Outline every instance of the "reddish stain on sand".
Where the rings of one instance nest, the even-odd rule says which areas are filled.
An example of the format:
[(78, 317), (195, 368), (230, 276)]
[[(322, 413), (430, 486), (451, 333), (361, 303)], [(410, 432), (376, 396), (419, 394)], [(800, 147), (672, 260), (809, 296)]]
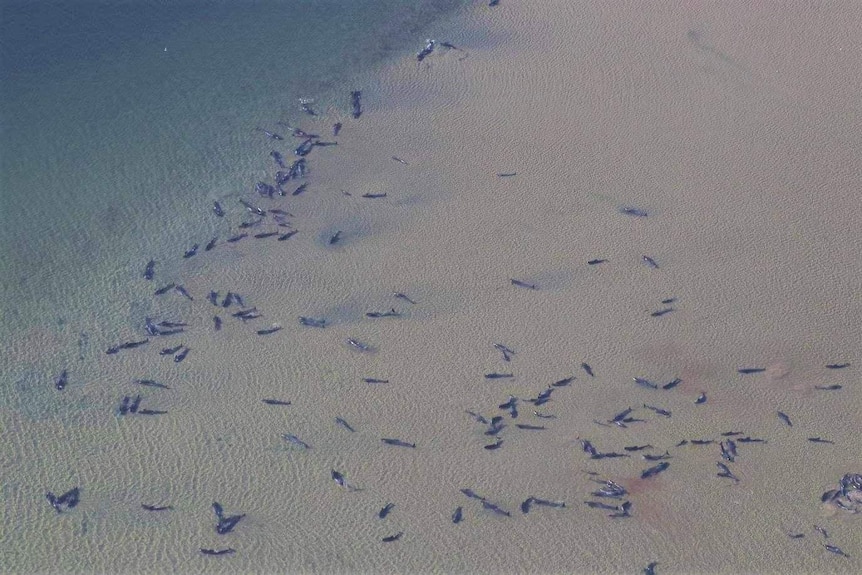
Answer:
[(779, 361), (780, 362), (773, 363), (768, 366), (763, 374), (771, 381), (776, 381), (784, 379), (790, 372), (790, 367), (786, 363)]
[(638, 477), (621, 479), (619, 482), (632, 496), (639, 495), (653, 491), (658, 491), (661, 487), (661, 482), (659, 478), (655, 477), (644, 479)]
[(806, 376), (795, 369), (786, 361), (778, 361), (768, 364), (765, 371), (761, 374), (762, 378), (753, 378), (752, 383), (761, 385), (770, 389), (781, 391), (785, 391), (804, 392), (810, 389), (811, 385)]
[(656, 494), (663, 489), (664, 483), (660, 477), (655, 477), (644, 479), (637, 477), (619, 479), (618, 483), (625, 488), (634, 504), (633, 514), (643, 523), (658, 531), (667, 532), (671, 529), (672, 522), (667, 520), (666, 511), (655, 501), (661, 497), (651, 497), (650, 494)]
[(682, 381), (675, 389), (684, 395), (695, 398), (708, 389), (707, 378), (703, 372), (695, 368), (688, 367), (681, 372), (679, 376)]

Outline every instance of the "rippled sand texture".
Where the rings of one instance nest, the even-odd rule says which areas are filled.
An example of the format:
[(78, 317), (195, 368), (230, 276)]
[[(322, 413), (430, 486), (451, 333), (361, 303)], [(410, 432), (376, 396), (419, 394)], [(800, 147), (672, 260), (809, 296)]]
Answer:
[[(289, 211), (299, 234), (285, 242), (249, 239), (183, 260), (162, 263), (154, 284), (180, 280), (196, 298), (190, 303), (175, 293), (149, 304), (151, 316), (190, 322), (189, 332), (109, 357), (100, 351), (116, 341), (99, 341), (62, 395), (38, 374), (17, 381), (18, 404), (4, 412), (3, 570), (12, 571), (114, 572), (523, 572), (634, 573), (657, 560), (656, 573), (850, 573), (862, 570), (862, 518), (824, 508), (819, 497), (847, 472), (862, 472), (859, 304), (860, 246), (859, 5), (712, 3), (503, 2), (493, 10), (479, 3), (438, 33), (470, 54), (439, 48), (420, 65), (411, 56), (365, 80), (363, 117), (334, 112), (302, 126), (324, 132), (337, 119), (346, 124), (336, 147), (314, 150), (307, 193), (279, 200), (245, 199)], [(671, 452), (670, 468), (653, 479), (639, 479), (650, 463), (633, 457), (592, 460), (580, 449), (579, 438), (606, 452), (646, 443)], [(597, 487), (588, 471), (627, 488), (633, 517), (618, 520), (582, 504)], [(718, 445), (676, 445), (683, 439), (719, 439), (731, 430), (769, 442), (741, 444), (731, 468), (740, 483), (717, 477)], [(164, 381), (171, 390), (140, 388), (144, 406), (170, 412), (157, 418), (111, 415), (138, 376)], [(265, 317), (245, 324), (205, 302), (209, 290), (238, 292)], [(522, 401), (515, 421), (497, 407), (512, 395), (527, 399), (571, 374), (577, 378), (538, 409)], [(501, 449), (484, 450), (491, 439), (464, 411), (506, 416)], [(58, 516), (43, 498), (76, 485), (83, 487), (80, 506)], [(245, 516), (231, 535), (214, 534), (213, 500)], [(512, 514), (502, 518), (458, 492), (469, 487)], [(193, 349), (182, 364), (158, 356), (158, 348), (183, 343)], [(668, 392), (635, 386), (633, 376), (682, 383)], [(565, 509), (518, 507), (529, 495), (567, 503)], [(636, 408), (628, 428), (598, 425), (628, 407)], [(299, 326), (299, 315), (328, 318), (325, 330)], [(232, 557), (201, 557), (199, 547), (237, 549)], [(393, 307), (404, 317), (368, 320), (363, 314)], [(348, 492), (329, 479), (335, 469), (362, 491)], [(130, 299), (150, 302), (152, 286), (144, 280)], [(371, 344), (375, 351), (361, 354), (344, 343), (350, 337)], [(291, 432), (313, 447), (304, 452), (280, 438)], [(173, 504), (171, 512), (144, 513), (139, 504)], [(270, 168), (270, 142), (260, 142), (260, 166)], [(646, 219), (618, 213), (623, 204), (645, 209)], [(508, 364), (492, 346), (497, 341), (516, 351)], [(383, 445), (382, 436), (416, 443), (415, 449)], [(669, 420), (639, 407), (645, 403), (673, 411)], [(653, 318), (665, 298), (676, 298), (671, 313)], [(274, 323), (285, 329), (265, 338), (253, 332)], [(537, 291), (511, 286), (511, 277), (538, 285)], [(261, 404), (267, 397), (291, 400), (285, 408)], [(459, 505), (466, 519), (455, 526), (449, 518)], [(226, 322), (220, 333), (211, 331), (215, 312)], [(838, 545), (850, 558), (828, 553), (823, 544)], [(512, 372), (513, 379), (484, 379), (491, 372)], [(334, 425), (335, 416), (350, 422), (355, 434)], [(409, 294), (416, 305), (389, 296), (394, 290)], [(384, 520), (376, 514), (389, 501), (396, 505)], [(518, 430), (516, 423), (544, 425), (546, 430)], [(401, 540), (385, 545), (380, 538), (404, 531)], [(775, 415), (780, 409), (794, 421), (789, 428)], [(231, 204), (229, 216), (239, 223), (242, 209)], [(362, 377), (387, 378), (386, 384), (365, 384)], [(136, 337), (130, 329), (116, 333), (117, 341)], [(343, 231), (342, 242), (327, 245), (335, 230)], [(835, 444), (813, 444), (807, 437), (829, 438)], [(385, 193), (388, 197), (369, 201), (362, 193)], [(766, 371), (742, 376), (739, 367)], [(537, 419), (534, 408), (557, 419)]]

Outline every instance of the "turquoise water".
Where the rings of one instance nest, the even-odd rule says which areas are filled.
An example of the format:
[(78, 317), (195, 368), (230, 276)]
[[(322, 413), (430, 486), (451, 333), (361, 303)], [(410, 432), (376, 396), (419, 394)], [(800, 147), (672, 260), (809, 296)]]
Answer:
[(2, 135), (0, 139), (0, 300), (0, 334), (17, 335), (28, 329), (73, 323), (75, 330), (91, 332), (128, 315), (124, 297), (150, 257), (160, 261), (184, 251), (201, 238), (225, 232), (226, 221), (211, 217), (212, 200), (235, 206), (238, 195), (254, 191), (252, 186), (270, 170), (267, 139), (254, 129), (261, 125), (274, 131), (276, 119), (295, 122), (309, 119), (300, 112), (298, 98), (314, 98), (317, 110), (347, 114), (352, 80), (386, 59), (422, 44), (424, 29), (440, 16), (465, 3), (458, 0), (436, 0), (427, 2), (310, 0), (236, 2), (212, 0), (173, 2), (149, 1), (3, 2), (0, 11)]

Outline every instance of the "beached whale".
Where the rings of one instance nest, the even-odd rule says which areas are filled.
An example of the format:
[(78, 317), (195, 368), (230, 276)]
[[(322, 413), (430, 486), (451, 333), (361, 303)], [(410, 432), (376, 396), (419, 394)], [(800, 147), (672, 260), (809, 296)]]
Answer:
[(823, 493), (821, 497), (821, 501), (845, 511), (853, 513), (858, 513), (862, 512), (862, 474), (845, 474), (841, 479), (837, 489), (832, 489)]
[(255, 189), (259, 195), (271, 198), (273, 197), (276, 191), (275, 187), (264, 182), (257, 182), (255, 185)]
[(456, 524), (462, 521), (463, 519), (463, 508), (460, 506), (458, 506), (453, 513), (452, 518), (452, 522)]
[(394, 508), (395, 504), (393, 503), (387, 503), (378, 513), (378, 518), (382, 519), (386, 517), (391, 511)]
[(268, 131), (264, 129), (258, 127), (257, 130), (261, 131), (266, 135), (272, 139), (279, 141), (283, 140), (284, 138), (278, 134), (273, 132)]
[(302, 448), (306, 450), (311, 448), (311, 446), (294, 435), (290, 434), (284, 434), (282, 437), (289, 442)]
[(351, 96), (352, 114), (354, 119), (359, 118), (362, 112), (361, 107), (361, 91), (351, 91)]
[(400, 292), (393, 292), (392, 296), (402, 300), (406, 301), (411, 304), (416, 305), (414, 304), (418, 303), (405, 294)]
[(226, 534), (232, 531), (239, 521), (245, 517), (244, 514), (229, 516), (225, 516), (223, 506), (217, 502), (213, 502), (212, 507), (217, 519), (217, 523), (215, 527), (218, 534)]
[(353, 432), (355, 432), (355, 429), (346, 422), (343, 418), (337, 417), (336, 416), (335, 421), (339, 426), (340, 426), (348, 431)]
[(422, 50), (417, 53), (417, 61), (420, 62), (433, 52), (434, 48), (436, 44), (436, 41), (432, 39), (428, 39), (425, 46)]
[(295, 148), (294, 153), (296, 156), (303, 157), (307, 155), (311, 152), (314, 147), (314, 140), (310, 138), (302, 142), (299, 146)]
[(235, 554), (235, 549), (231, 548), (222, 549), (218, 550), (206, 548), (201, 548), (200, 551), (202, 554), (212, 556), (217, 556)]
[(55, 381), (55, 385), (56, 389), (61, 391), (67, 386), (68, 373), (66, 369), (64, 369)]
[(643, 479), (655, 476), (667, 469), (669, 467), (669, 463), (665, 462), (661, 462), (655, 466), (649, 468), (645, 470), (641, 473), (641, 478)]
[(492, 346), (499, 351), (500, 351), (503, 357), (504, 361), (509, 362), (515, 354), (514, 350), (511, 349), (504, 345), (499, 343), (496, 343)]
[(54, 509), (59, 513), (74, 508), (79, 503), (80, 497), (80, 487), (75, 487), (58, 497), (51, 492), (46, 492), (46, 498)]
[(288, 179), (295, 179), (305, 177), (307, 174), (307, 163), (304, 158), (300, 158), (292, 163), (288, 171)]
[(270, 155), (278, 166), (282, 168), (286, 169), (287, 167), (284, 162), (282, 154), (277, 151), (270, 151)]
[(307, 114), (311, 116), (316, 116), (318, 115), (315, 110), (311, 106), (311, 101), (301, 101), (300, 109)]
[(415, 448), (417, 444), (413, 443), (409, 443), (399, 439), (383, 438), (381, 441), (389, 445), (402, 447)]
[(164, 384), (148, 379), (137, 379), (132, 381), (135, 384), (151, 387), (159, 388), (164, 389), (170, 389), (170, 387)]
[(149, 343), (149, 339), (142, 340), (126, 342), (111, 347), (106, 350), (106, 354), (112, 355), (117, 353), (121, 350), (126, 349), (133, 349)]
[(275, 399), (262, 399), (261, 401), (266, 404), (270, 405), (281, 406), (285, 406), (292, 405), (290, 401), (279, 400)]
[(259, 207), (257, 207), (242, 199), (237, 200), (249, 211), (257, 214), (263, 217), (267, 212)]
[(384, 312), (368, 312), (364, 315), (369, 318), (377, 318), (396, 317), (400, 317), (401, 314), (393, 308), (388, 311)]

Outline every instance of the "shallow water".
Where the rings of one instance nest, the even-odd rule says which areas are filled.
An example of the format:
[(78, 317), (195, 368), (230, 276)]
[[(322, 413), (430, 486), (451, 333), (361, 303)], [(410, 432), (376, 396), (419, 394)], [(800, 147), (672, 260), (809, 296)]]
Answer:
[[(504, 3), (491, 11), (482, 2), (432, 24), (428, 32), (469, 52), (438, 50), (419, 66), (410, 54), (357, 78), (366, 108), (359, 121), (347, 117), (344, 87), (323, 119), (301, 123), (323, 132), (334, 120), (346, 124), (336, 147), (312, 151), (307, 193), (274, 201), (253, 197), (252, 183), (274, 172), (269, 143), (249, 128), (281, 118), (237, 107), (233, 147), (218, 148), (249, 168), (229, 171), (249, 202), (288, 210), (299, 233), (286, 242), (250, 238), (183, 260), (184, 249), (228, 233), (208, 210), (214, 194), (175, 208), (201, 214), (199, 227), (184, 227), (151, 283), (138, 277), (150, 255), (144, 250), (105, 273), (107, 317), (122, 317), (81, 342), (75, 321), (33, 328), (9, 340), (2, 401), (5, 464), (3, 540), (8, 571), (302, 572), (637, 572), (654, 560), (659, 572), (856, 572), (862, 548), (857, 516), (829, 511), (818, 500), (844, 473), (860, 471), (859, 306), (857, 200), (852, 55), (836, 56), (835, 31), (858, 39), (841, 10), (748, 11), (744, 6), (638, 7), (626, 4)], [(538, 409), (522, 401), (497, 450), (464, 410), (495, 416), (510, 394), (527, 399), (570, 374), (577, 378)], [(654, 479), (638, 479), (650, 464), (636, 457), (590, 460), (577, 440), (588, 439), (604, 452), (642, 443), (673, 454), (669, 469)], [(582, 503), (597, 486), (588, 471), (627, 487), (633, 517), (613, 520)], [(683, 439), (717, 439), (731, 429), (769, 442), (739, 445), (733, 481), (716, 477), (717, 445), (676, 445)], [(146, 316), (189, 322), (188, 332), (108, 357), (107, 346), (142, 336)], [(238, 292), (265, 317), (244, 323), (204, 300), (210, 290)], [(42, 496), (81, 484), (80, 507), (57, 516)], [(246, 516), (231, 535), (214, 534), (213, 500)], [(139, 393), (144, 407), (170, 411), (159, 417), (113, 415), (122, 396)], [(645, 402), (673, 411), (670, 420), (638, 408), (628, 429), (596, 425)], [(469, 487), (513, 514), (497, 517), (458, 492)], [(535, 508), (525, 516), (518, 505), (531, 495), (566, 502), (566, 509)], [(178, 280), (196, 297), (192, 303), (175, 293), (153, 298), (154, 287)], [(670, 392), (636, 387), (633, 377), (684, 381)], [(824, 526), (850, 559), (827, 553), (813, 525)], [(181, 342), (192, 349), (182, 364), (157, 351)], [(50, 385), (62, 365), (70, 368), (70, 384), (60, 393)], [(201, 557), (199, 547), (236, 548), (232, 557)], [(404, 317), (368, 320), (363, 313), (395, 307)], [(329, 479), (334, 468), (362, 491), (347, 492)], [(135, 387), (133, 378), (152, 378), (172, 386), (169, 390)], [(302, 327), (297, 316), (326, 317), (326, 329)], [(416, 442), (416, 450), (383, 445), (382, 436)], [(350, 337), (372, 345), (373, 353), (359, 353), (344, 342)], [(306, 452), (280, 439), (288, 432), (312, 445)], [(619, 214), (623, 204), (648, 210), (646, 219)], [(139, 504), (173, 504), (171, 512), (144, 513)], [(492, 346), (497, 341), (516, 350), (508, 364)], [(266, 337), (253, 333), (275, 322), (285, 329)], [(246, 215), (226, 201), (233, 227)], [(538, 291), (513, 287), (511, 277), (537, 284)], [(261, 398), (290, 399), (291, 406), (266, 406)], [(651, 317), (672, 296), (674, 313)], [(453, 526), (450, 516), (461, 505), (466, 521)], [(512, 372), (513, 379), (486, 380), (490, 372)], [(396, 507), (383, 521), (376, 514), (389, 501)], [(404, 531), (401, 541), (384, 545), (380, 538)], [(350, 422), (355, 434), (334, 425), (335, 416)], [(542, 424), (546, 430), (518, 430), (516, 423)], [(742, 367), (764, 367), (763, 374), (740, 375)], [(795, 426), (782, 425), (775, 411), (787, 412)], [(225, 320), (221, 332), (211, 330), (215, 313)], [(832, 439), (833, 446), (808, 443), (812, 436)], [(823, 367), (842, 360), (852, 365), (840, 371)], [(387, 378), (387, 384), (363, 384), (363, 377)], [(653, 270), (640, 260), (648, 253), (660, 266)], [(389, 295), (407, 292), (415, 306)], [(533, 408), (557, 418), (538, 420)], [(327, 244), (338, 229), (344, 240)]]
[(225, 222), (211, 217), (212, 200), (232, 205), (268, 172), (269, 164), (258, 162), (260, 153), (271, 149), (270, 143), (256, 128), (265, 123), (271, 131), (286, 131), (275, 122), (301, 120), (298, 98), (318, 98), (315, 107), (330, 114), (345, 113), (349, 105), (344, 92), (358, 75), (401, 52), (435, 17), (463, 3), (456, 0), (435, 0), (407, 5), (394, 0), (349, 2), (296, 0), (241, 3), (212, 0), (204, 2), (4, 2), (2, 24), (2, 104), (3, 132), (0, 260), (4, 306), (0, 327), (5, 334), (26, 327), (52, 327), (60, 318), (72, 322), (99, 312), (113, 323), (126, 312), (119, 307), (142, 263), (188, 249), (200, 237), (227, 232)]

